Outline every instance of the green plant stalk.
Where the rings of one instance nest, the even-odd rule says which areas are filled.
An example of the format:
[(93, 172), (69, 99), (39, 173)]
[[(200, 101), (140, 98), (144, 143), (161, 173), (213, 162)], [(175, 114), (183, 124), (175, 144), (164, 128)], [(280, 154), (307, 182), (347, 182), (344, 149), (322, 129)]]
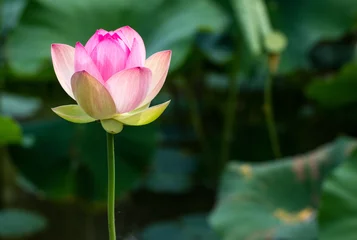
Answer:
[(277, 133), (272, 102), (272, 94), (273, 82), (271, 74), (269, 73), (265, 83), (264, 94), (264, 109), (266, 121), (269, 137), (271, 144), (271, 145), (275, 158), (281, 158), (281, 152), (280, 148), (278, 135)]
[(199, 104), (197, 99), (195, 96), (194, 92), (187, 82), (187, 79), (184, 77), (180, 77), (180, 84), (178, 84), (178, 87), (182, 89), (185, 95), (188, 100), (187, 102), (189, 107), (191, 120), (193, 125), (194, 130), (198, 137), (200, 142), (201, 147), (204, 154), (208, 154), (209, 150), (208, 143), (207, 143), (205, 134), (202, 120), (201, 115), (199, 109)]
[(115, 165), (114, 144), (114, 134), (107, 133), (107, 146), (108, 168), (108, 207), (107, 205), (108, 213), (108, 224), (109, 236), (109, 240), (116, 240), (115, 219)]
[(229, 159), (229, 155), (231, 142), (233, 137), (234, 123), (235, 119), (235, 115), (237, 104), (237, 97), (239, 93), (239, 88), (238, 81), (239, 79), (237, 75), (238, 71), (235, 67), (234, 63), (229, 83), (228, 96), (226, 106), (226, 110), (224, 115), (223, 130), (221, 150), (221, 161), (220, 170), (222, 170)]
[(3, 209), (5, 206), (5, 195), (6, 183), (5, 179), (7, 171), (5, 161), (4, 153), (5, 151), (3, 146), (0, 146), (0, 170), (1, 168), (0, 175), (0, 209)]
[[(4, 208), (5, 206), (5, 190), (7, 186), (6, 185), (6, 177), (8, 174), (6, 162), (5, 157), (5, 147), (0, 145), (0, 197), (0, 209)], [(5, 65), (4, 56), (1, 55), (4, 54), (5, 50), (5, 34), (2, 32), (0, 32), (0, 113), (1, 115), (3, 109), (1, 109), (2, 105), (1, 101), (4, 89), (5, 75)]]

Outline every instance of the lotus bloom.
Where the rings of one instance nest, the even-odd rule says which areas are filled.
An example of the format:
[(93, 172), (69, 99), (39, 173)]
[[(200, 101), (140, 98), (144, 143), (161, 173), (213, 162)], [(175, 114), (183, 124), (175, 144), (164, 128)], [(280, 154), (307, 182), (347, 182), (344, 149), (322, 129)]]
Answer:
[(121, 131), (124, 125), (132, 125), (136, 126), (147, 124), (157, 119), (167, 107), (170, 101), (155, 106), (149, 107), (150, 103), (162, 88), (167, 75), (171, 57), (171, 50), (158, 52), (146, 59), (146, 51), (143, 40), (137, 32), (130, 27), (126, 26), (113, 31), (97, 30), (84, 46), (78, 41), (74, 48), (64, 44), (52, 44), (51, 52), (54, 69), (59, 82), (68, 95), (76, 101), (79, 105), (65, 105), (51, 109), (59, 116), (69, 121), (77, 123), (85, 123), (100, 120), (105, 130), (111, 133), (117, 133)]

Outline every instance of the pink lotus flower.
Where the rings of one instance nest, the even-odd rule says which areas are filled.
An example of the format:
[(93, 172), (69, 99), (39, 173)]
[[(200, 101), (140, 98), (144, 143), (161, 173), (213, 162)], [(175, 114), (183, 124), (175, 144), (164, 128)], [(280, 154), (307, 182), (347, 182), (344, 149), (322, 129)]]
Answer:
[(59, 82), (68, 95), (76, 101), (79, 105), (66, 105), (53, 108), (55, 113), (66, 120), (77, 123), (86, 123), (101, 119), (103, 127), (109, 132), (114, 133), (120, 132), (124, 124), (137, 126), (147, 124), (157, 119), (167, 107), (170, 101), (149, 108), (150, 103), (162, 88), (167, 75), (171, 57), (171, 50), (158, 52), (146, 59), (146, 52), (143, 40), (137, 32), (130, 27), (126, 26), (113, 31), (108, 32), (102, 29), (98, 30), (88, 41), (85, 46), (77, 41), (75, 48), (64, 44), (52, 44), (51, 51), (54, 69)]

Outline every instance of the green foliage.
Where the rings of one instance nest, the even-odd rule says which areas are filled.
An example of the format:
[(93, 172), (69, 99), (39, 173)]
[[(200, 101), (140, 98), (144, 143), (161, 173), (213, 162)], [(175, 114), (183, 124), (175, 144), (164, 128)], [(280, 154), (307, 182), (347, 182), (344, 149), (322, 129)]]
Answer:
[[(308, 55), (313, 46), (322, 40), (338, 38), (348, 30), (352, 28), (356, 22), (357, 10), (357, 6), (354, 0), (346, 0), (342, 3), (337, 0), (317, 1), (303, 0), (298, 1), (272, 0), (265, 1), (257, 0), (232, 0), (220, 1), (216, 0), (216, 2), (220, 2), (225, 8), (227, 16), (230, 16), (233, 21), (235, 21), (238, 28), (232, 28), (233, 34), (238, 34), (238, 44), (241, 57), (240, 61), (243, 65), (242, 70), (247, 70), (247, 67), (252, 66), (251, 62), (264, 54), (266, 37), (270, 35), (274, 30), (281, 32), (288, 38), (288, 44), (286, 49), (282, 54), (281, 64), (279, 68), (280, 72), (285, 73), (310, 66)], [(322, 58), (326, 58), (330, 57), (330, 52), (325, 52)], [(353, 47), (348, 50), (349, 53), (353, 51)], [(231, 43), (236, 46), (236, 42)], [(345, 54), (340, 51), (339, 54)]]
[[(259, 59), (263, 56), (264, 46), (264, 39), (272, 33), (272, 28), (269, 16), (267, 13), (267, 8), (264, 0), (229, 0), (233, 11), (232, 17), (234, 21), (237, 28), (234, 29), (233, 35), (237, 35), (237, 38), (234, 39), (234, 45), (237, 45), (238, 41), (238, 46), (240, 69), (241, 71), (245, 71), (249, 69), (256, 64)], [(236, 54), (237, 49), (234, 49)]]
[(332, 169), (346, 158), (346, 152), (356, 145), (355, 141), (346, 138), (342, 138), (308, 154), (298, 156), (288, 159), (283, 159), (268, 163), (253, 165), (233, 163), (229, 164), (223, 175), (218, 202), (210, 217), (210, 225), (222, 235), (224, 240), (273, 238), (282, 239), (314, 239), (317, 235), (317, 227), (314, 219), (320, 193), (321, 182)]
[(240, 37), (244, 39), (245, 45), (247, 45), (249, 54), (256, 57), (262, 54), (263, 48), (263, 43), (262, 39), (268, 34), (272, 31), (272, 29), (264, 1), (260, 0), (231, 0), (232, 7), (234, 11), (234, 16), (241, 33)]
[(319, 213), (318, 218), (320, 230), (320, 240), (337, 240), (341, 239), (348, 240), (352, 240), (356, 239), (357, 231), (356, 232), (357, 224), (357, 184), (356, 186), (357, 178), (357, 156), (355, 151), (354, 154), (344, 163), (340, 166), (328, 177), (323, 186), (323, 192), (321, 200), (321, 205), (319, 209)]
[(109, 30), (118, 28), (124, 25), (130, 25), (142, 35), (147, 47), (148, 56), (157, 51), (170, 49), (174, 52), (170, 69), (174, 70), (182, 64), (188, 53), (197, 31), (204, 29), (215, 32), (220, 30), (226, 25), (226, 17), (215, 4), (208, 0), (175, 0), (171, 1), (155, 0), (150, 0), (143, 4), (138, 0), (129, 1), (123, 0), (108, 0), (104, 5), (102, 0), (80, 1), (64, 0), (59, 4), (51, 0), (36, 0), (30, 1), (15, 32), (10, 35), (8, 43), (6, 47), (8, 51), (8, 60), (11, 70), (17, 75), (35, 75), (49, 66), (50, 56), (49, 50), (51, 43), (65, 43), (73, 46), (78, 41), (85, 43), (96, 29), (103, 28)]
[(0, 96), (0, 106), (1, 112), (3, 115), (10, 116), (16, 119), (24, 119), (29, 118), (34, 116), (36, 112), (40, 109), (43, 104), (43, 103), (40, 99), (33, 97), (23, 96), (15, 94), (11, 94), (6, 92), (2, 92)]
[(29, 236), (42, 230), (46, 227), (47, 223), (45, 219), (41, 216), (37, 214), (25, 210), (15, 209), (8, 209), (0, 211), (0, 237), (5, 238), (17, 238)]
[(192, 175), (197, 168), (195, 160), (197, 160), (193, 156), (177, 149), (173, 148), (167, 148), (165, 149), (159, 149), (150, 171), (147, 177), (146, 181), (146, 185), (148, 189), (154, 192), (162, 192), (179, 193), (186, 192), (192, 188), (193, 182), (193, 177)]
[[(105, 132), (98, 122), (87, 124), (74, 124), (61, 120), (53, 120), (49, 121), (41, 121), (24, 124), (24, 138), (22, 146), (14, 146), (9, 149), (13, 162), (23, 176), (38, 190), (38, 194), (44, 193), (49, 198), (66, 200), (76, 198), (81, 198), (90, 201), (102, 201), (106, 199), (107, 191), (107, 172)], [(116, 193), (118, 197), (123, 197), (124, 194), (138, 183), (154, 152), (156, 144), (156, 128), (154, 124), (142, 127), (125, 127), (122, 133), (116, 136), (115, 142), (116, 156), (116, 172), (117, 176)]]
[(357, 102), (357, 96), (356, 92), (357, 86), (357, 62), (351, 62), (353, 63), (346, 64), (341, 71), (334, 76), (324, 79), (319, 78), (315, 80), (309, 84), (306, 90), (306, 94), (308, 97), (313, 99), (323, 106), (331, 108), (336, 108), (341, 107), (345, 105)]
[(1, 8), (0, 9), (0, 32), (5, 31), (7, 31), (13, 29), (17, 24), (21, 15), (21, 14), (25, 7), (26, 3), (27, 0), (2, 0), (0, 3)]
[(13, 120), (12, 119), (8, 117), (0, 116), (0, 145), (15, 143), (17, 143), (21, 141), (22, 135), (20, 126)]
[(268, 3), (274, 27), (285, 34), (289, 41), (288, 47), (282, 56), (280, 70), (283, 72), (288, 72), (299, 68), (303, 68), (309, 66), (307, 56), (308, 52), (320, 39), (329, 39), (338, 37), (351, 28), (356, 23), (357, 7), (355, 0), (346, 0), (342, 1), (330, 0), (323, 1), (319, 0), (312, 1), (310, 0), (290, 1), (280, 0), (269, 0)]
[[(338, 37), (352, 26), (357, 15), (357, 8), (353, 0), (347, 0), (342, 4), (329, 0), (324, 2), (324, 11), (319, 11), (321, 5), (319, 1), (304, 0), (292, 3), (281, 0), (269, 0), (266, 5), (262, 0), (230, 0), (223, 4), (225, 8), (230, 9), (223, 12), (219, 1), (205, 0), (192, 1), (188, 0), (174, 0), (169, 2), (161, 0), (150, 0), (143, 6), (139, 0), (130, 1), (122, 0), (110, 0), (103, 4), (101, 0), (81, 1), (63, 0), (60, 5), (48, 0), (36, 0), (29, 2), (14, 33), (10, 35), (7, 47), (9, 67), (16, 76), (35, 76), (39, 79), (54, 76), (49, 64), (50, 60), (49, 47), (51, 43), (66, 43), (73, 46), (76, 41), (85, 42), (97, 28), (114, 29), (124, 25), (129, 25), (136, 29), (144, 38), (148, 51), (148, 56), (154, 52), (166, 49), (174, 50), (171, 71), (182, 65), (190, 52), (193, 41), (197, 32), (203, 30), (216, 34), (221, 34), (225, 31), (232, 31), (239, 34), (239, 47), (242, 60), (246, 63), (262, 54), (264, 49), (264, 38), (270, 34), (275, 29), (285, 34), (289, 40), (288, 46), (282, 57), (281, 70), (285, 72), (308, 66), (307, 53), (319, 40)], [(207, 51), (208, 55), (219, 61), (226, 61), (233, 49), (222, 49), (218, 50), (210, 47)], [(19, 10), (10, 25), (15, 25), (22, 11), (24, 1), (16, 0)], [(230, 17), (240, 29), (228, 28), (228, 21)], [(199, 45), (208, 45), (205, 41)]]
[(196, 215), (189, 215), (181, 217), (174, 221), (170, 221), (153, 224), (144, 229), (144, 230), (141, 234), (139, 239), (152, 240), (168, 240), (166, 239), (175, 240), (196, 240), (200, 239), (205, 240), (217, 240), (219, 239), (215, 233), (209, 227), (205, 215), (198, 214)]

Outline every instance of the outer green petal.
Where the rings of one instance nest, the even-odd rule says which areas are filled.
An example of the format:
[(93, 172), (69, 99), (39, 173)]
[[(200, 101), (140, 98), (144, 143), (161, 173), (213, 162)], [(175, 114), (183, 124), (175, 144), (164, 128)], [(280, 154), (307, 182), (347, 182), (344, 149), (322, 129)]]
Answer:
[(98, 119), (107, 119), (112, 117), (116, 113), (116, 109), (115, 104), (110, 94), (104, 86), (95, 78), (85, 71), (81, 71), (73, 74), (71, 81), (72, 89), (76, 100), (80, 106), (87, 114), (93, 118)]
[(117, 121), (113, 119), (108, 119), (106, 120), (101, 120), (102, 127), (109, 133), (114, 134), (120, 133), (122, 131), (123, 127), (123, 123)]
[(52, 111), (56, 113), (59, 116), (68, 121), (75, 123), (87, 123), (95, 121), (96, 119), (93, 118), (86, 114), (82, 108), (80, 106), (76, 105), (64, 105), (54, 108), (52, 108)]
[(152, 102), (150, 102), (146, 104), (141, 107), (135, 109), (128, 114), (130, 114), (133, 115), (131, 114), (137, 113), (149, 108), (149, 107), (151, 103)]
[(133, 111), (132, 113), (124, 114), (118, 114), (113, 117), (116, 120), (121, 122), (126, 125), (136, 126), (145, 125), (150, 123), (157, 119), (164, 111), (167, 107), (171, 101), (167, 101), (167, 102), (148, 108), (145, 109), (139, 112), (137, 112)]

